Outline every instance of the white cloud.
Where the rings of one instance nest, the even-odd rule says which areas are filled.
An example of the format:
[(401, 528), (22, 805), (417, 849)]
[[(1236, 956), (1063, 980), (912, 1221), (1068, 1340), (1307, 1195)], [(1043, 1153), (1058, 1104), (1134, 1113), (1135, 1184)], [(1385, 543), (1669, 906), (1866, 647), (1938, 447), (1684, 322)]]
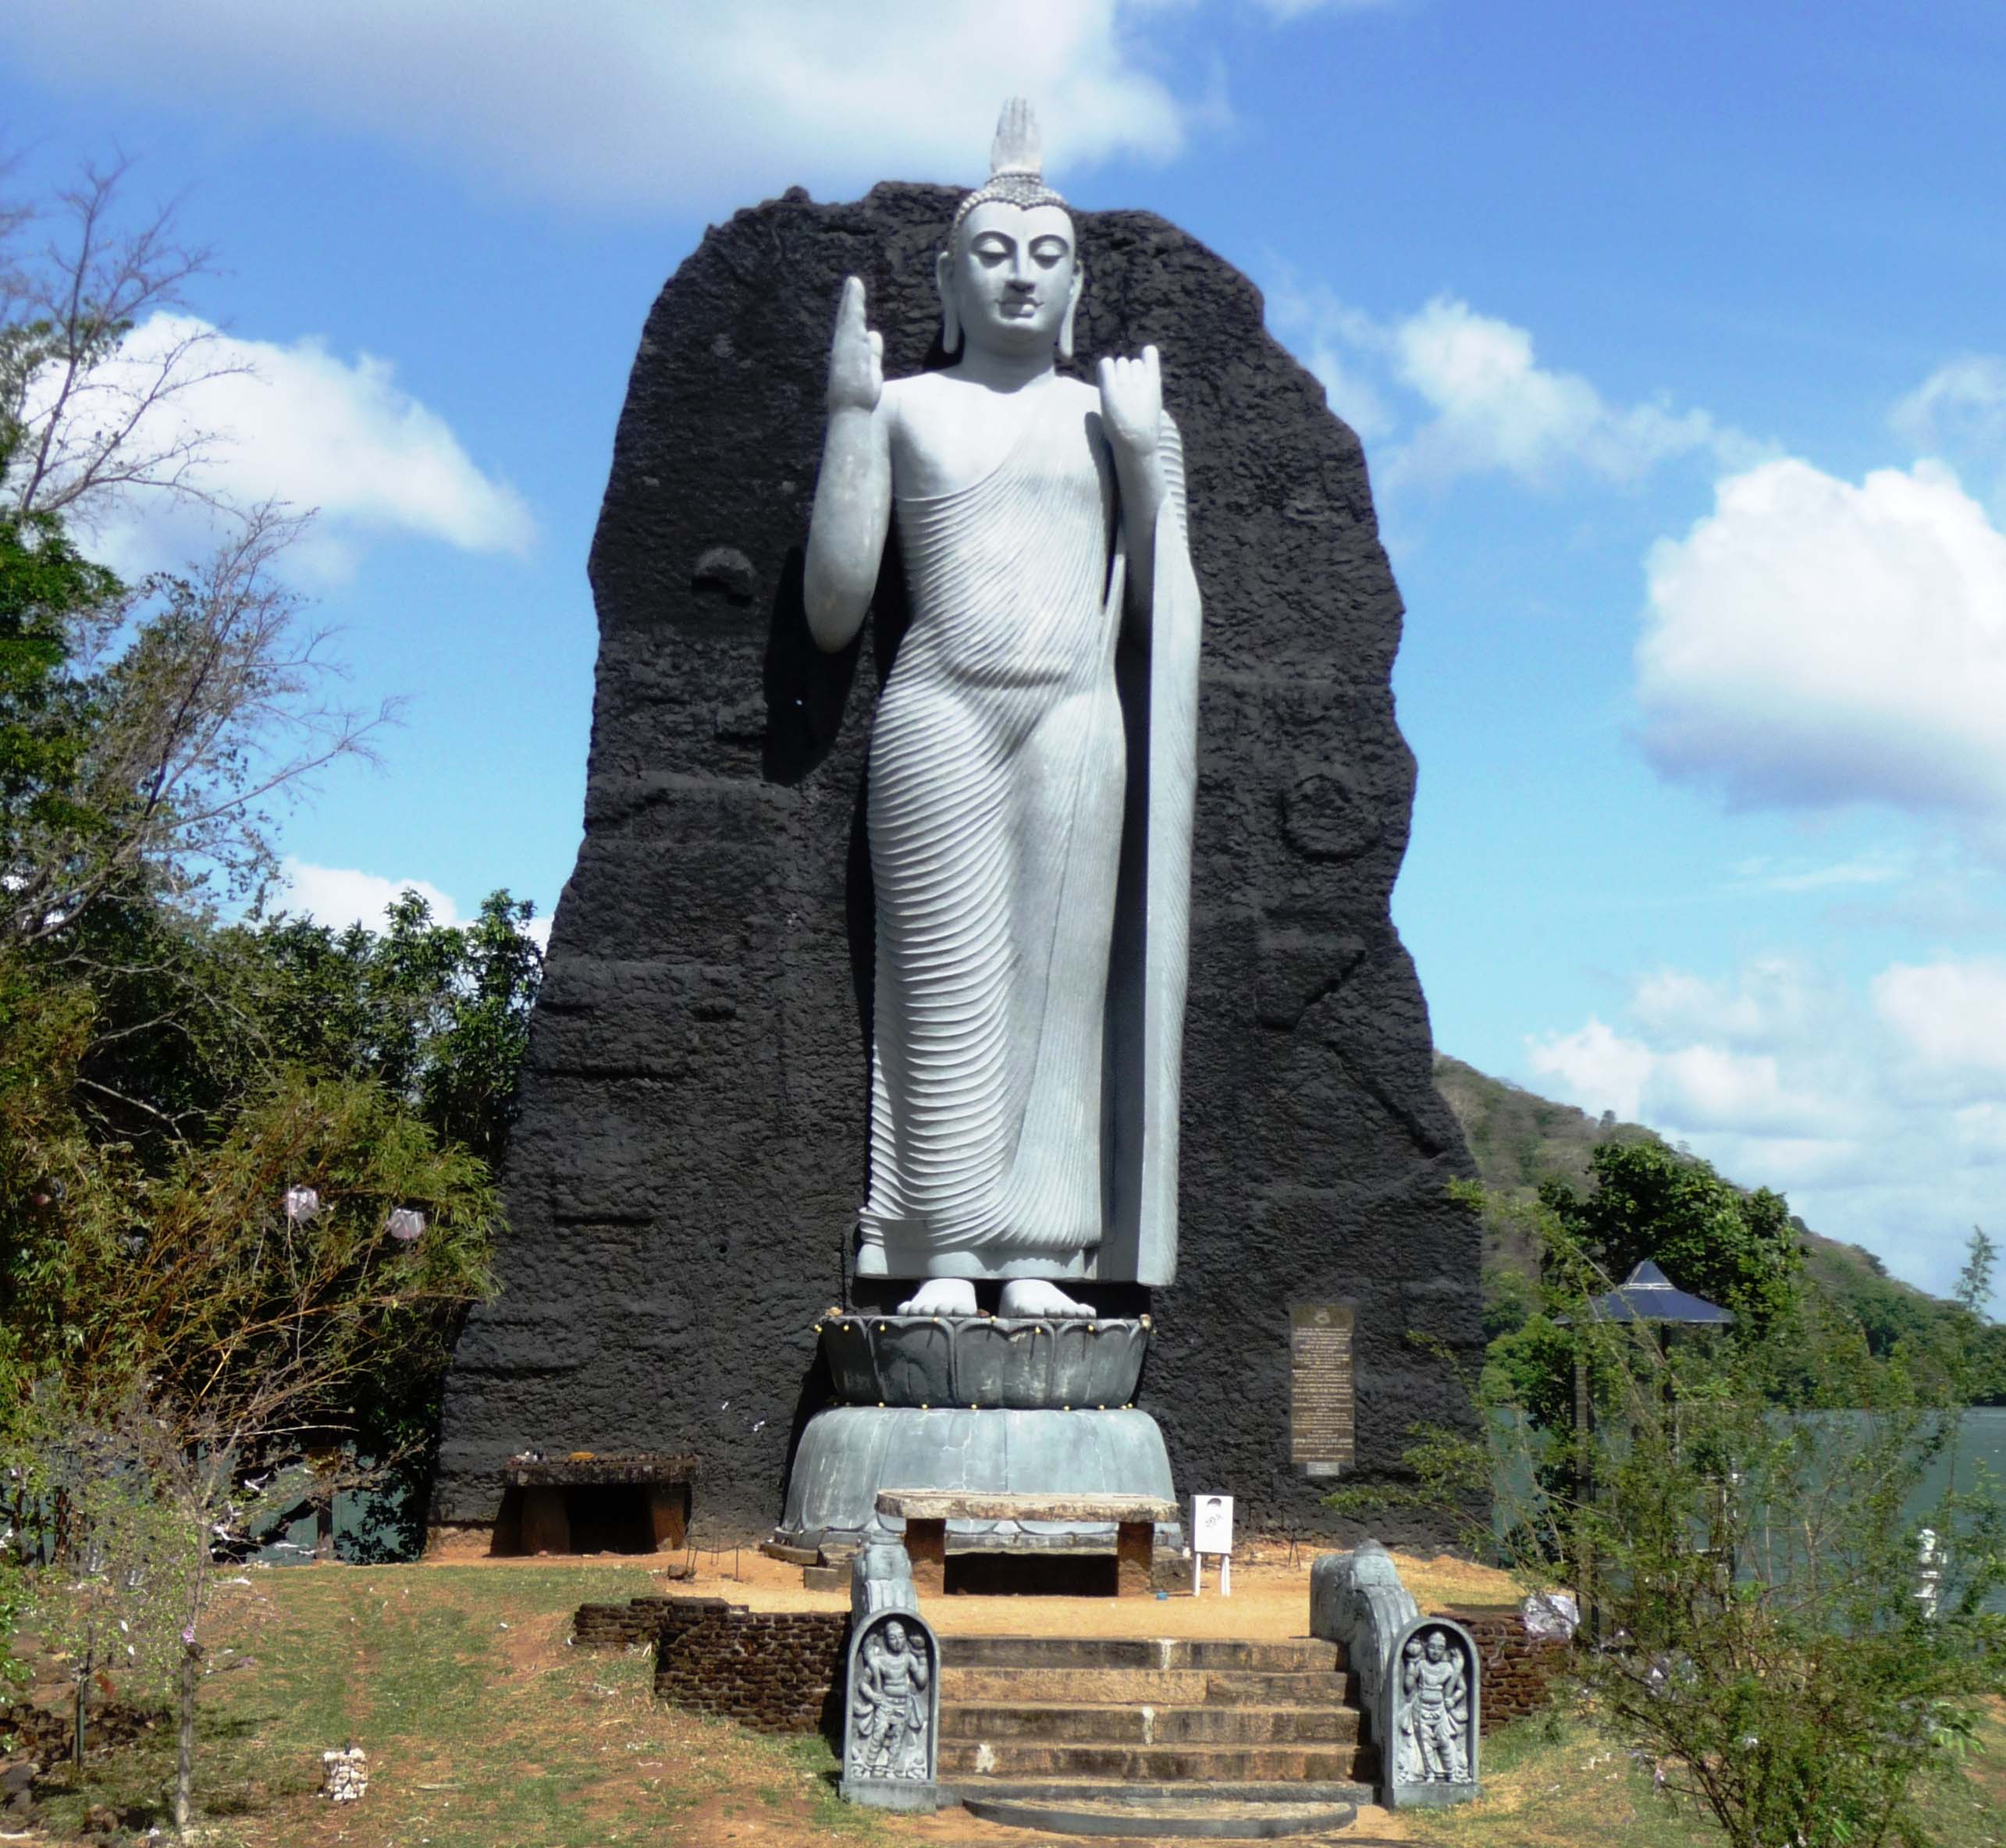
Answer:
[(1646, 752), (1664, 773), (1718, 784), (1735, 804), (1810, 806), (1869, 801), (1965, 817), (1981, 841), (2006, 844), (2006, 536), (1941, 464), (1874, 471), (1856, 487), (1794, 459), (1768, 462), (1717, 484), (1715, 508), (1681, 541), (1660, 541), (1647, 560), (1648, 606), (1635, 661)]
[(322, 867), (288, 856), (281, 865), (281, 888), (273, 903), (295, 916), (310, 916), (317, 922), (338, 931), (357, 922), (375, 932), (384, 929), (387, 908), (403, 891), (414, 890), (428, 903), (435, 923), (452, 926), (464, 921), (452, 897), (428, 881), (414, 879), (392, 879), (356, 869)]
[(1876, 1250), (1899, 1274), (1936, 1290), (1949, 1287), (1971, 1224), (1998, 1221), (1997, 1171), (2006, 1161), (2006, 961), (1982, 959), (1887, 966), (1863, 986), (1837, 980), (1785, 957), (1758, 958), (1724, 979), (1677, 969), (1655, 971), (1635, 980), (1617, 1025), (1592, 1016), (1577, 1029), (1528, 1039), (1528, 1065), (1536, 1084), (1594, 1114), (1608, 1108), (1689, 1146), (1739, 1185), (1776, 1188), (1816, 1230)]
[(1581, 472), (1619, 483), (1635, 481), (1665, 463), (1692, 456), (1714, 463), (1746, 463), (1757, 453), (1756, 445), (1701, 410), (1676, 410), (1661, 403), (1612, 405), (1586, 378), (1539, 364), (1530, 332), (1445, 294), (1398, 320), (1379, 322), (1318, 288), (1305, 288), (1281, 265), (1281, 279), (1268, 292), (1270, 322), (1324, 384), (1332, 407), (1368, 439), (1388, 439), (1383, 478), (1392, 485), (1440, 486), (1464, 474), (1503, 474), (1542, 487)]
[(1705, 410), (1674, 411), (1662, 403), (1611, 406), (1585, 378), (1538, 365), (1530, 332), (1443, 295), (1391, 329), (1392, 360), (1397, 376), (1428, 404), (1433, 417), (1409, 439), (1396, 466), (1416, 480), (1435, 484), (1467, 473), (1502, 471), (1532, 482), (1545, 482), (1576, 467), (1618, 482), (1637, 478), (1664, 461), (1693, 453), (1711, 455), (1741, 446), (1741, 439), (1720, 428)]
[(1758, 958), (1745, 966), (1732, 984), (1706, 979), (1683, 971), (1660, 968), (1636, 980), (1631, 1000), (1631, 1011), (1641, 1024), (1659, 1035), (1720, 1036), (1734, 1045), (1763, 1044), (1782, 1033), (1800, 1033), (1815, 1021), (1826, 998), (1801, 967), (1787, 958)]
[(720, 208), (797, 183), (848, 189), (887, 176), (973, 183), (985, 169), (990, 134), (1004, 97), (1022, 92), (1039, 108), (1055, 178), (1117, 153), (1167, 158), (1181, 147), (1190, 112), (1148, 66), (1146, 6), (1114, 0), (1019, 0), (1001, 12), (987, 0), (880, 0), (868, 9), (813, 0), (582, 0), (565, 6), (493, 5), (489, 0), (347, 0), (335, 6), (274, 6), (266, 0), (185, 0), (170, 8), (115, 0), (16, 0), (0, 14), (0, 43), (16, 70), (80, 87), (108, 87), (181, 107), (302, 117), (446, 159), (487, 187), (511, 187), (567, 203)]
[(1752, 888), (1780, 893), (1816, 893), (1844, 888), (1880, 886), (1912, 879), (1915, 870), (1914, 856), (1883, 850), (1862, 853), (1844, 861), (1808, 866), (1797, 862), (1780, 865), (1763, 859), (1747, 862), (1737, 869), (1742, 881)]
[(1873, 1003), (1880, 1018), (1894, 1031), (1907, 1055), (1940, 1084), (1995, 1086), (2006, 1079), (2006, 961), (1986, 959), (1944, 960), (1924, 965), (1896, 964), (1876, 976), (1871, 988)]
[(1624, 1121), (1637, 1121), (1642, 1110), (1645, 1087), (1652, 1075), (1654, 1061), (1650, 1048), (1640, 1041), (1622, 1036), (1592, 1015), (1584, 1026), (1570, 1035), (1552, 1034), (1528, 1042), (1531, 1071), (1545, 1079), (1559, 1080), (1564, 1097), (1596, 1114), (1608, 1110)]
[(1990, 499), (1994, 516), (2006, 520), (2006, 358), (1990, 355), (1967, 355), (1945, 364), (1895, 405), (1889, 419), (1895, 434), (1919, 455), (1945, 459), (1978, 478), (1993, 478)]
[[(312, 338), (285, 345), (226, 335), (189, 315), (158, 314), (135, 329), (98, 381), (116, 394), (124, 378), (142, 388), (158, 357), (196, 336), (200, 367), (212, 374), (154, 405), (133, 435), (137, 446), (164, 450), (205, 432), (215, 438), (184, 481), (196, 492), (242, 507), (276, 498), (301, 511), (318, 510), (305, 560), (322, 576), (340, 575), (361, 542), (389, 535), (432, 539), (467, 551), (524, 551), (533, 535), (533, 521), (518, 495), (475, 465), (446, 421), (397, 385), (390, 362), (365, 354), (345, 361)], [(106, 561), (130, 572), (180, 562), (204, 547), (211, 521), (204, 510), (159, 489), (123, 490), (98, 519)]]

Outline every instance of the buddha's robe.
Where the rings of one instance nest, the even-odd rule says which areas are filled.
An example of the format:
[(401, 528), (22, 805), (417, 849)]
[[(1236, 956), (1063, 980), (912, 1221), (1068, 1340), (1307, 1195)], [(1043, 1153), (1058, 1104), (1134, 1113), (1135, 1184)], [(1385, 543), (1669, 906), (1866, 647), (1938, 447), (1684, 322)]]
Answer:
[[(1186, 936), (1197, 602), (1183, 537), (1181, 463), (1165, 419), (1176, 503), (1160, 515), (1151, 645), (1122, 645), (1126, 568), (1109, 457), (1081, 412), (1085, 393), (1046, 382), (1011, 451), (985, 479), (948, 495), (897, 498), (896, 524), (911, 605), (910, 621), (873, 723), (867, 816), (877, 917), (870, 1189), (861, 1217), (859, 1275), (1120, 1277), (1166, 1282), (1174, 1260), (1176, 1095)], [(1122, 1253), (1113, 1270), (1096, 1262), (1104, 1239)], [(1160, 679), (1183, 682), (1166, 716)]]

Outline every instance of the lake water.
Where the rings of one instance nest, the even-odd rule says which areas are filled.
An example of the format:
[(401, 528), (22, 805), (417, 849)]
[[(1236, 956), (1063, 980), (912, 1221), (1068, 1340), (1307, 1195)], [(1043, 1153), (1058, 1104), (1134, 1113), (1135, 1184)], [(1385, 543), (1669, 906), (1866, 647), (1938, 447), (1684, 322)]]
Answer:
[[(1981, 1468), (1989, 1474), (1996, 1489), (2006, 1493), (2006, 1406), (1975, 1409), (1964, 1415), (1955, 1444), (1940, 1456), (1911, 1503), (1911, 1516), (1921, 1515), (1952, 1487), (1968, 1492), (1976, 1486)], [(1523, 1506), (1530, 1476), (1514, 1469), (1515, 1484), (1499, 1484), (1499, 1502)], [(2006, 1611), (2006, 1589), (1989, 1600), (1989, 1608)], [(1515, 1457), (1517, 1447), (1506, 1444), (1505, 1455)]]

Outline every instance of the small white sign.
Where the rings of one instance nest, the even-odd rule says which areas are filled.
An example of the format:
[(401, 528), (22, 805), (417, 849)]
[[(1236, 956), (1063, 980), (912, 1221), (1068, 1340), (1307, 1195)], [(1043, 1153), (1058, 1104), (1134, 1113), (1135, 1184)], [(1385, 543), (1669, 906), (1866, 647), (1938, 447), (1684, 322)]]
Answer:
[(1192, 1547), (1194, 1552), (1215, 1555), (1230, 1555), (1232, 1550), (1233, 1499), (1231, 1496), (1197, 1495), (1192, 1498)]

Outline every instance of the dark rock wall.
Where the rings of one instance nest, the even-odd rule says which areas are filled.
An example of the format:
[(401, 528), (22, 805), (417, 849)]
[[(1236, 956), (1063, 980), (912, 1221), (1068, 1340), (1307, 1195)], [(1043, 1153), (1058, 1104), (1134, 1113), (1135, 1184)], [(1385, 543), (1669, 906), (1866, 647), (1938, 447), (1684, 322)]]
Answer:
[[(813, 650), (800, 614), (799, 566), (820, 451), (827, 344), (842, 276), (862, 275), (892, 374), (941, 362), (931, 269), (956, 194), (887, 184), (859, 203), (825, 207), (795, 193), (714, 227), (657, 299), (640, 343), (590, 565), (601, 629), (584, 846), (558, 909), (506, 1187), (513, 1231), (501, 1259), (502, 1297), (470, 1320), (449, 1386), (436, 1512), (444, 1521), (492, 1519), (503, 1459), (521, 1448), (695, 1451), (704, 1465), (693, 1530), (703, 1543), (762, 1533), (777, 1515), (792, 1438), (827, 1388), (816, 1359), (816, 1313), (844, 1295), (850, 1236), (866, 1175), (870, 897), (858, 803), (872, 705), (899, 628), (895, 555), (860, 644), (833, 659)], [(1337, 1530), (1288, 1462), (1289, 1304), (1355, 1303), (1359, 1459), (1369, 1469), (1392, 1460), (1415, 1420), (1467, 1417), (1452, 1369), (1407, 1339), (1416, 1330), (1474, 1358), (1479, 1338), (1477, 1228), (1442, 1193), (1470, 1160), (1432, 1079), (1426, 1005), (1388, 910), (1409, 826), (1414, 762), (1395, 723), (1389, 680), (1403, 610), (1378, 535), (1360, 447), (1310, 376), (1264, 333), (1258, 292), (1201, 244), (1147, 213), (1081, 214), (1087, 282), (1077, 365), (1155, 341), (1189, 458), (1193, 550), (1206, 603), (1192, 975), (1186, 1047), (1179, 1278), (1151, 1303), (1161, 1332), (1140, 1395), (1165, 1428), (1180, 1488), (1236, 1494), (1246, 1527)], [(1101, 1286), (1103, 1312), (1136, 1310), (1143, 1293)]]

